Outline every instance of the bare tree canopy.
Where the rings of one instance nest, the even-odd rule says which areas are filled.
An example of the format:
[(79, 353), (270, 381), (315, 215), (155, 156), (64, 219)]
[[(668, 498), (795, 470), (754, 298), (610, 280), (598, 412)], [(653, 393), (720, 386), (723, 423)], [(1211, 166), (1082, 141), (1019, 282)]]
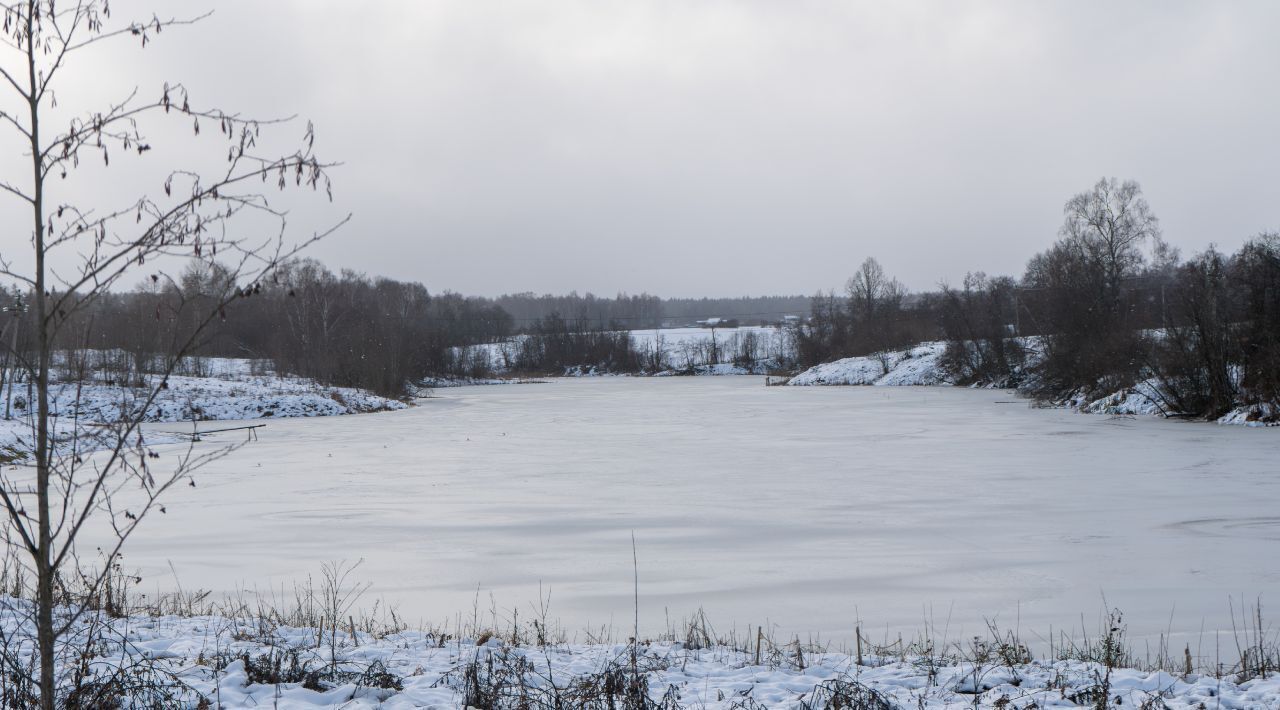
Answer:
[[(60, 84), (71, 67), (93, 66), (71, 60), (107, 41), (133, 42), (144, 48), (167, 30), (201, 18), (115, 20), (106, 0), (25, 0), (2, 4), (4, 50), (0, 70), (5, 91), (0, 101), (0, 125), (26, 146), (27, 167), (0, 175), (0, 190), (29, 208), (31, 268), (18, 267), (7, 255), (0, 256), (0, 274), (24, 286), (35, 327), (34, 348), (14, 355), (36, 387), (31, 426), (34, 465), (0, 475), (0, 495), (6, 514), (6, 536), (28, 555), (35, 584), (40, 706), (53, 709), (67, 686), (58, 682), (68, 656), (60, 641), (85, 608), (84, 602), (55, 614), (55, 590), (67, 576), (81, 579), (91, 596), (105, 580), (125, 543), (165, 492), (218, 452), (190, 453), (169, 470), (157, 468), (137, 426), (174, 366), (233, 301), (253, 297), (284, 260), (318, 236), (286, 242), (286, 213), (271, 205), (266, 193), (297, 186), (329, 194), (328, 166), (313, 153), (314, 131), (308, 123), (296, 148), (279, 156), (270, 155), (264, 130), (276, 127), (278, 120), (261, 121), (197, 103), (182, 84), (133, 89), (104, 106), (74, 114), (67, 123), (56, 122)], [(54, 345), (77, 314), (93, 305), (127, 277), (145, 275), (188, 296), (176, 304), (188, 322), (167, 349), (176, 356), (132, 401), (122, 401), (120, 419), (108, 427), (92, 429), (78, 420), (54, 416), (51, 395)], [(65, 183), (87, 182), (76, 194), (96, 196), (113, 163), (165, 151), (169, 141), (150, 137), (172, 135), (169, 125), (189, 127), (192, 142), (203, 144), (222, 164), (214, 170), (173, 167), (159, 184), (130, 186), (136, 195), (116, 204), (62, 200)], [(105, 528), (113, 542), (99, 546), (99, 559), (82, 559), (77, 544), (87, 527)], [(181, 287), (156, 266), (170, 256), (196, 261)], [(235, 228), (244, 216), (257, 217), (256, 229)], [(70, 272), (52, 267), (60, 253), (59, 263), (74, 263)]]
[(850, 307), (865, 320), (873, 319), (877, 311), (887, 308), (897, 308), (906, 294), (906, 289), (898, 280), (887, 276), (878, 261), (874, 258), (868, 257), (861, 265), (855, 275), (846, 282), (846, 291), (850, 300)]
[(1121, 279), (1135, 274), (1146, 263), (1142, 248), (1148, 241), (1157, 241), (1161, 238), (1158, 220), (1150, 208), (1137, 182), (1130, 180), (1122, 181), (1104, 177), (1090, 190), (1073, 196), (1064, 207), (1065, 219), (1060, 233), (1063, 238), (1102, 264), (1106, 274), (1108, 289), (1117, 289)]

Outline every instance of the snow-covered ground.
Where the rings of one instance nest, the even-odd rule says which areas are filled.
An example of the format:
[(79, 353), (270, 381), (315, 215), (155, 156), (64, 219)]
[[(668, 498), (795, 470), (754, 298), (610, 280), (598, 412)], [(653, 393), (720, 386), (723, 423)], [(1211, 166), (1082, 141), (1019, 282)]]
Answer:
[(940, 359), (946, 348), (945, 342), (928, 342), (908, 350), (887, 352), (877, 356), (865, 356), (846, 358), (814, 366), (791, 378), (788, 384), (795, 386), (824, 385), (889, 385), (900, 386), (949, 384), (949, 377), (941, 366)]
[[(214, 616), (96, 619), (110, 628), (91, 667), (103, 673), (122, 665), (168, 671), (150, 676), (175, 688), (172, 706), (239, 708), (463, 708), (469, 681), (505, 680), (506, 707), (582, 707), (572, 700), (604, 687), (611, 671), (628, 683), (632, 652), (629, 644), (562, 644), (511, 646), (498, 637), (478, 645), (472, 640), (450, 640), (422, 631), (403, 631), (380, 637), (338, 631), (331, 646), (329, 632)], [(918, 656), (886, 657), (768, 647), (761, 656), (724, 647), (688, 648), (679, 643), (641, 643), (635, 663), (657, 708), (825, 708), (829, 707), (961, 709), (979, 707), (1004, 709), (1094, 707), (1099, 687), (1105, 687), (1110, 707), (1261, 710), (1280, 708), (1280, 672), (1253, 678), (1116, 669), (1078, 660), (1016, 661), (1007, 666), (994, 658), (986, 662)], [(319, 670), (322, 676), (310, 682), (252, 682), (248, 665), (260, 668), (273, 657), (286, 673), (296, 669)], [(4, 599), (0, 620), (9, 640), (18, 622), (12, 600)], [(834, 693), (844, 693), (845, 703), (831, 702)], [(516, 705), (518, 696), (530, 704)]]
[[(1169, 408), (1159, 393), (1159, 383), (1154, 380), (1146, 380), (1133, 386), (1094, 400), (1080, 395), (1063, 402), (1063, 406), (1071, 407), (1087, 413), (1126, 416), (1165, 416)], [(1215, 421), (1219, 424), (1255, 427), (1280, 426), (1280, 404), (1263, 402), (1235, 408)]]
[[(208, 358), (201, 363), (203, 377), (172, 375), (149, 406), (144, 399), (150, 392), (147, 388), (119, 386), (104, 375), (86, 382), (56, 382), (51, 387), (51, 402), (56, 417), (55, 432), (70, 433), (77, 418), (81, 423), (113, 423), (120, 420), (122, 413), (144, 412), (143, 420), (150, 422), (179, 422), (327, 416), (404, 409), (406, 404), (358, 389), (323, 386), (309, 379), (253, 374), (248, 360)], [(33, 438), (28, 390), (24, 384), (12, 389), (10, 408), (11, 419), (0, 419), (0, 456), (17, 456), (30, 448), (28, 444)], [(11, 394), (7, 390), (0, 394), (0, 413)]]
[[(1280, 595), (1280, 575), (1268, 564), (1280, 532), (1275, 432), (1196, 425), (1156, 418), (1121, 419), (1034, 408), (1006, 391), (924, 387), (764, 387), (761, 377), (557, 379), (529, 387), (452, 387), (408, 410), (361, 417), (276, 421), (255, 441), (195, 474), (199, 486), (172, 491), (167, 515), (149, 518), (127, 549), (125, 565), (143, 572), (145, 592), (172, 588), (175, 574), (185, 587), (224, 593), (292, 585), (332, 559), (365, 560), (359, 575), (375, 585), (368, 598), (383, 598), (412, 620), (440, 621), (479, 602), (526, 613), (542, 590), (552, 593), (552, 614), (570, 628), (629, 625), (632, 609), (631, 532), (637, 545), (642, 628), (652, 631), (703, 608), (719, 626), (774, 623), (779, 633), (848, 638), (860, 617), (864, 628), (914, 631), (927, 615), (958, 638), (985, 632), (985, 618), (1040, 631), (1078, 627), (1081, 612), (1092, 622), (1103, 600), (1124, 610), (1133, 633), (1150, 639), (1170, 629), (1198, 655), (1212, 655), (1216, 630), (1230, 630), (1228, 595)], [(162, 457), (184, 449), (159, 447)]]
[(707, 349), (713, 338), (718, 351), (731, 354), (736, 350), (743, 338), (750, 336), (756, 338), (774, 357), (787, 352), (787, 333), (782, 329), (770, 326), (744, 326), (737, 328), (679, 328), (636, 330), (631, 331), (631, 336), (638, 347), (660, 349), (666, 353), (675, 367), (687, 367), (704, 364), (699, 358)]
[[(814, 366), (791, 378), (786, 384), (795, 386), (840, 385), (910, 386), (952, 384), (952, 378), (941, 363), (946, 347), (946, 342), (927, 342), (906, 350), (885, 352), (875, 355), (846, 358)], [(1079, 396), (1060, 402), (1061, 406), (1082, 412), (1117, 416), (1164, 415), (1167, 409), (1158, 395), (1156, 381), (1149, 380), (1099, 398)], [(1277, 405), (1264, 403), (1237, 408), (1216, 420), (1220, 424), (1255, 426), (1273, 426), (1280, 418)]]

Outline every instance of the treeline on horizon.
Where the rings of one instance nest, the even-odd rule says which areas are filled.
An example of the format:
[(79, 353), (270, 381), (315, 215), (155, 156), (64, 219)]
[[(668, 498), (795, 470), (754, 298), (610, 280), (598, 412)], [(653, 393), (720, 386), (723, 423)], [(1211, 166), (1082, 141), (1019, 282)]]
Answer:
[[(578, 365), (610, 372), (640, 372), (663, 366), (661, 354), (637, 344), (625, 330), (693, 325), (698, 319), (723, 318), (730, 324), (757, 325), (804, 313), (810, 299), (804, 296), (666, 299), (648, 294), (599, 297), (589, 293), (561, 295), (510, 294), (495, 298), (469, 297), (450, 292), (431, 294), (423, 284), (370, 277), (346, 269), (336, 273), (314, 259), (298, 259), (283, 264), (270, 281), (256, 284), (209, 320), (211, 307), (239, 289), (224, 268), (193, 260), (176, 279), (151, 278), (131, 291), (98, 294), (92, 301), (78, 302), (63, 319), (56, 346), (69, 370), (61, 374), (78, 379), (105, 372), (112, 381), (135, 382), (141, 375), (172, 370), (193, 375), (206, 374), (205, 357), (231, 357), (270, 362), (275, 372), (312, 378), (324, 384), (361, 388), (391, 396), (407, 395), (413, 384), (435, 376), (491, 376), (493, 364), (472, 346), (505, 341), (526, 334), (509, 365), (517, 372), (548, 374)], [(34, 317), (21, 306), (30, 299), (15, 289), (0, 289), (0, 304), (4, 309), (0, 339), (6, 358), (23, 358), (33, 348)], [(6, 359), (0, 372), (16, 371)]]
[[(651, 344), (639, 343), (626, 331), (686, 325), (711, 317), (726, 319), (724, 325), (778, 324), (788, 346), (783, 353), (748, 336), (684, 359), (680, 366), (768, 359), (768, 367), (785, 371), (845, 357), (889, 352), (929, 340), (947, 340), (946, 366), (958, 382), (1019, 387), (1038, 398), (1055, 401), (1103, 396), (1150, 380), (1166, 411), (1191, 416), (1218, 416), (1241, 403), (1280, 401), (1280, 235), (1260, 234), (1232, 255), (1210, 247), (1186, 260), (1162, 240), (1157, 219), (1135, 182), (1105, 179), (1067, 201), (1057, 240), (1031, 259), (1020, 277), (969, 273), (961, 284), (912, 295), (873, 259), (866, 259), (839, 294), (831, 290), (817, 295), (718, 299), (664, 299), (648, 294), (615, 296), (510, 294), (492, 298), (429, 293), (425, 285), (332, 270), (309, 258), (285, 263), (270, 282), (255, 284), (203, 329), (201, 339), (181, 364), (183, 371), (200, 374), (203, 357), (239, 357), (272, 363), (274, 371), (399, 396), (427, 377), (489, 376), (494, 365), (482, 345), (518, 339), (504, 368), (511, 373), (559, 374), (569, 369), (639, 373), (676, 367)], [(221, 295), (238, 288), (220, 268), (194, 262), (174, 281), (155, 277), (133, 291), (103, 294), (76, 307), (60, 331), (70, 377), (106, 372), (124, 379), (172, 367), (175, 355)], [(24, 354), (32, 315), (12, 306), (24, 295), (12, 290), (0, 295), (8, 307), (1, 339), (9, 356)]]

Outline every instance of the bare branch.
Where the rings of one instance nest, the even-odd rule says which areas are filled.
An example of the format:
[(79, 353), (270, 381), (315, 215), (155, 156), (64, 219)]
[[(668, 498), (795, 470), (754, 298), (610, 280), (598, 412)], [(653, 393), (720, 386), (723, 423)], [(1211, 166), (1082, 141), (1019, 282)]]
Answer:
[(22, 199), (23, 200), (29, 203), (34, 203), (34, 199), (19, 189), (6, 182), (0, 181), (0, 189)]

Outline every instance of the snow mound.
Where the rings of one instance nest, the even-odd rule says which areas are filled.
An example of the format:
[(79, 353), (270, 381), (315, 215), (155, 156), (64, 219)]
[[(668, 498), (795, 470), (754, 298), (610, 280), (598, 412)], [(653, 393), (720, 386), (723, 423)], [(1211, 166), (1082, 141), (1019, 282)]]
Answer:
[(1280, 403), (1271, 402), (1239, 407), (1219, 418), (1216, 423), (1227, 425), (1240, 425), (1254, 427), (1280, 426)]
[(865, 385), (898, 386), (950, 384), (950, 379), (940, 363), (946, 347), (946, 342), (928, 342), (908, 350), (887, 352), (869, 356), (857, 356), (817, 365), (793, 377), (787, 384), (793, 386), (834, 385)]
[(1155, 380), (1146, 380), (1131, 388), (1125, 388), (1101, 398), (1090, 400), (1082, 396), (1078, 396), (1065, 402), (1065, 406), (1075, 408), (1085, 413), (1130, 416), (1164, 416), (1169, 413), (1160, 405), (1161, 399)]
[(30, 429), (24, 420), (6, 420), (0, 419), (0, 464), (26, 458), (31, 448), (29, 441), (30, 437)]

